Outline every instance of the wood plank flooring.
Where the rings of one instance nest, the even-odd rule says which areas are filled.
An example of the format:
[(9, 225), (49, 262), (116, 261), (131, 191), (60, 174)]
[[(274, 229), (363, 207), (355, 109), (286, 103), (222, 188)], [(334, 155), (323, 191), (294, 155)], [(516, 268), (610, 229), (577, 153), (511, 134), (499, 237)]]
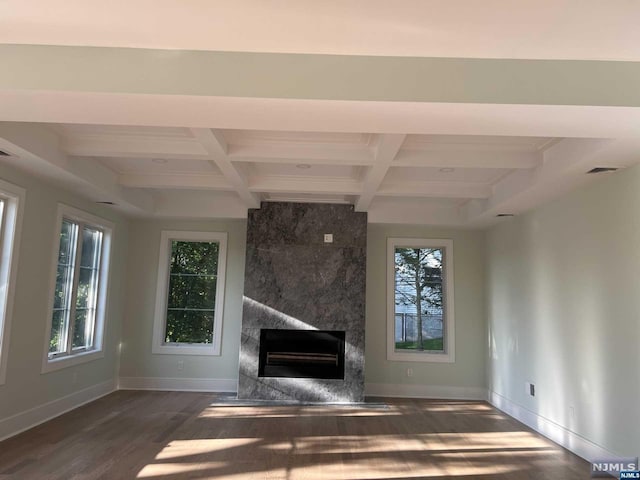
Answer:
[(119, 391), (0, 443), (0, 479), (93, 480), (149, 479), (155, 480), (210, 479), (327, 479), (331, 480), (416, 479), (505, 479), (580, 480), (589, 478), (589, 464), (483, 402), (398, 399), (383, 399), (388, 405), (388, 409), (323, 406), (240, 406), (215, 404), (216, 395), (200, 393)]

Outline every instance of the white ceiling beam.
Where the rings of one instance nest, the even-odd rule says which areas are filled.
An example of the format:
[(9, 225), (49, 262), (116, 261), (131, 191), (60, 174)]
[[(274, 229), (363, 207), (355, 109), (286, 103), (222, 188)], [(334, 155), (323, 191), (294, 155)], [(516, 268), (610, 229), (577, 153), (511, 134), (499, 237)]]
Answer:
[(281, 202), (308, 203), (323, 203), (346, 204), (352, 204), (351, 196), (346, 195), (316, 194), (293, 193), (289, 194), (285, 193), (271, 194), (267, 194), (266, 201)]
[(400, 183), (383, 183), (376, 192), (376, 196), (395, 197), (413, 197), (436, 198), (459, 198), (463, 199), (488, 198), (492, 195), (492, 189), (491, 185), (478, 183), (460, 182), (402, 182)]
[(233, 187), (248, 208), (260, 208), (260, 197), (249, 190), (246, 175), (233, 165), (227, 155), (228, 147), (223, 135), (220, 131), (213, 129), (205, 129), (197, 128), (191, 130), (194, 136), (200, 143), (212, 158), (212, 162), (218, 167), (227, 180)]
[(284, 142), (280, 145), (271, 145), (267, 143), (247, 145), (235, 144), (230, 145), (228, 151), (229, 156), (235, 161), (268, 162), (304, 163), (329, 164), (370, 165), (374, 164), (374, 156), (371, 148), (366, 145), (356, 146), (347, 146), (328, 143), (324, 145), (305, 145), (295, 141), (290, 143)]
[(225, 191), (233, 191), (234, 189), (222, 175), (203, 173), (182, 173), (160, 174), (132, 173), (125, 173), (118, 176), (119, 184), (126, 187), (135, 188), (152, 188), (157, 189), (161, 188), (180, 189), (203, 189)]
[(303, 132), (364, 132), (445, 135), (479, 135), (600, 138), (640, 138), (640, 108), (564, 105), (532, 105), (407, 102), (376, 102), (293, 99), (220, 97), (151, 94), (143, 95), (111, 94), (84, 92), (18, 90), (0, 90), (0, 121), (37, 122), (173, 127), (177, 125), (194, 128), (212, 125), (224, 129), (280, 130)]
[(64, 137), (62, 148), (68, 155), (79, 156), (108, 157), (157, 158), (176, 158), (209, 160), (209, 156), (203, 146), (194, 139), (167, 138), (160, 136), (135, 136), (110, 134), (90, 135), (76, 135), (72, 134)]
[(387, 172), (401, 147), (407, 135), (399, 134), (382, 134), (377, 136), (375, 143), (375, 164), (371, 166), (365, 175), (361, 194), (356, 202), (355, 207), (356, 211), (366, 211), (370, 205)]
[(353, 159), (347, 159), (337, 160), (329, 158), (323, 158), (295, 157), (286, 158), (270, 157), (230, 157), (234, 162), (244, 164), (248, 163), (261, 164), (281, 164), (292, 165), (305, 164), (315, 166), (327, 165), (328, 166), (345, 166), (364, 167), (373, 165), (373, 161), (368, 161)]
[(461, 150), (439, 151), (417, 150), (402, 149), (398, 154), (392, 165), (400, 167), (421, 167), (444, 168), (482, 168), (505, 169), (531, 169), (539, 165), (542, 160), (542, 152), (479, 151)]
[(486, 224), (499, 213), (519, 213), (535, 205), (542, 203), (579, 184), (588, 180), (586, 173), (593, 165), (593, 159), (607, 149), (615, 145), (615, 141), (606, 139), (564, 139), (544, 151), (542, 163), (536, 168), (531, 170), (520, 170), (508, 175), (494, 185), (492, 195), (484, 201), (471, 201), (462, 208), (471, 225), (479, 225)]
[[(71, 134), (63, 138), (62, 148), (65, 153), (72, 156), (147, 158), (164, 158), (209, 161), (215, 160), (196, 139), (169, 138), (149, 135), (141, 136), (107, 134), (79, 135)], [(374, 161), (371, 149), (366, 146), (352, 148), (328, 144), (324, 146), (297, 145), (293, 142), (275, 146), (267, 143), (259, 145), (227, 145), (224, 151), (219, 150), (217, 155), (228, 156), (233, 162), (270, 163), (330, 165), (342, 164), (357, 165), (372, 165)], [(222, 134), (218, 132), (218, 138), (223, 141)]]
[(300, 177), (287, 177), (266, 176), (262, 177), (252, 177), (250, 182), (249, 189), (254, 192), (275, 193), (302, 193), (327, 194), (350, 195), (358, 195), (362, 190), (362, 183), (356, 180), (335, 178), (330, 179), (326, 178)]
[(74, 185), (84, 194), (95, 200), (115, 202), (120, 208), (131, 213), (154, 213), (154, 203), (152, 197), (142, 192), (133, 192), (122, 187), (118, 182), (117, 174), (94, 159), (88, 158), (70, 158), (60, 148), (60, 139), (56, 134), (41, 125), (20, 123), (8, 123), (0, 122), (0, 149), (6, 150), (18, 157), (19, 166), (37, 174), (45, 175), (69, 185)]

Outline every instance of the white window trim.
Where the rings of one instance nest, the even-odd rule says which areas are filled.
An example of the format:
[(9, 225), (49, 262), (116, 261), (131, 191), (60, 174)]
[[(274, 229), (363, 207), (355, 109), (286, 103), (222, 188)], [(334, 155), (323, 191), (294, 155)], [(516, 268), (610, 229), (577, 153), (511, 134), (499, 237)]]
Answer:
[(0, 385), (5, 383), (6, 377), (11, 326), (17, 274), (21, 232), (26, 190), (0, 179), (0, 195), (5, 201), (4, 228), (0, 229), (0, 364)]
[[(449, 239), (390, 238), (387, 241), (387, 360), (394, 361), (449, 363), (455, 363), (455, 321), (454, 308), (453, 241)], [(444, 291), (445, 289), (444, 300), (445, 305), (443, 327), (445, 339), (444, 353), (417, 353), (396, 351), (395, 346), (395, 251), (396, 247), (409, 247), (424, 248), (443, 247), (445, 260), (444, 270), (445, 280)]]
[[(113, 232), (116, 226), (111, 222), (73, 207), (62, 204), (58, 204), (53, 241), (51, 270), (50, 274), (49, 305), (48, 309), (46, 334), (44, 344), (44, 353), (41, 373), (46, 373), (92, 361), (104, 357), (104, 341), (107, 315), (111, 252)], [(64, 218), (81, 222), (98, 227), (103, 231), (103, 237), (99, 285), (94, 334), (94, 345), (92, 349), (64, 356), (49, 358), (49, 346), (51, 334), (53, 310), (53, 298), (55, 293), (56, 277), (60, 244), (60, 230)]]
[[(198, 355), (217, 356), (221, 355), (221, 343), (224, 303), (226, 272), (227, 242), (228, 235), (224, 232), (166, 231), (162, 231), (159, 257), (153, 337), (152, 354), (159, 354)], [(164, 343), (167, 297), (171, 256), (171, 244), (173, 240), (195, 242), (200, 241), (219, 242), (218, 265), (214, 319), (213, 344), (168, 344)]]

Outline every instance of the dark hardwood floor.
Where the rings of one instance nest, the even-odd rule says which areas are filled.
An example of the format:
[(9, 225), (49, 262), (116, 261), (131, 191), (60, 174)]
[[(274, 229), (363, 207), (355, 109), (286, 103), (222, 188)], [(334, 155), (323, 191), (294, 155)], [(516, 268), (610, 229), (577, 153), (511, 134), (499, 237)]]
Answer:
[(589, 478), (589, 464), (483, 402), (398, 399), (384, 399), (389, 408), (314, 406), (240, 406), (216, 404), (216, 395), (199, 393), (119, 391), (0, 443), (0, 479), (49, 479), (54, 480), (119, 479), (298, 479), (361, 480), (384, 479), (542, 479), (583, 480)]

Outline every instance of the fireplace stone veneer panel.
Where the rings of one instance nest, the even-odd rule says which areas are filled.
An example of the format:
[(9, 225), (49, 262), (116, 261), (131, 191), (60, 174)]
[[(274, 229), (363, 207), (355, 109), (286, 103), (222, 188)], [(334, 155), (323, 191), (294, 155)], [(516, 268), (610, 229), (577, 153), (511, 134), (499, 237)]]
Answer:
[[(249, 210), (248, 216), (245, 285), (239, 368), (238, 399), (293, 400), (319, 402), (361, 402), (364, 398), (364, 345), (367, 213), (354, 212), (352, 205), (286, 203), (264, 202), (260, 209)], [(258, 377), (260, 329), (336, 330), (345, 332), (345, 379), (330, 379)], [(333, 243), (324, 243), (324, 233), (333, 233)]]

